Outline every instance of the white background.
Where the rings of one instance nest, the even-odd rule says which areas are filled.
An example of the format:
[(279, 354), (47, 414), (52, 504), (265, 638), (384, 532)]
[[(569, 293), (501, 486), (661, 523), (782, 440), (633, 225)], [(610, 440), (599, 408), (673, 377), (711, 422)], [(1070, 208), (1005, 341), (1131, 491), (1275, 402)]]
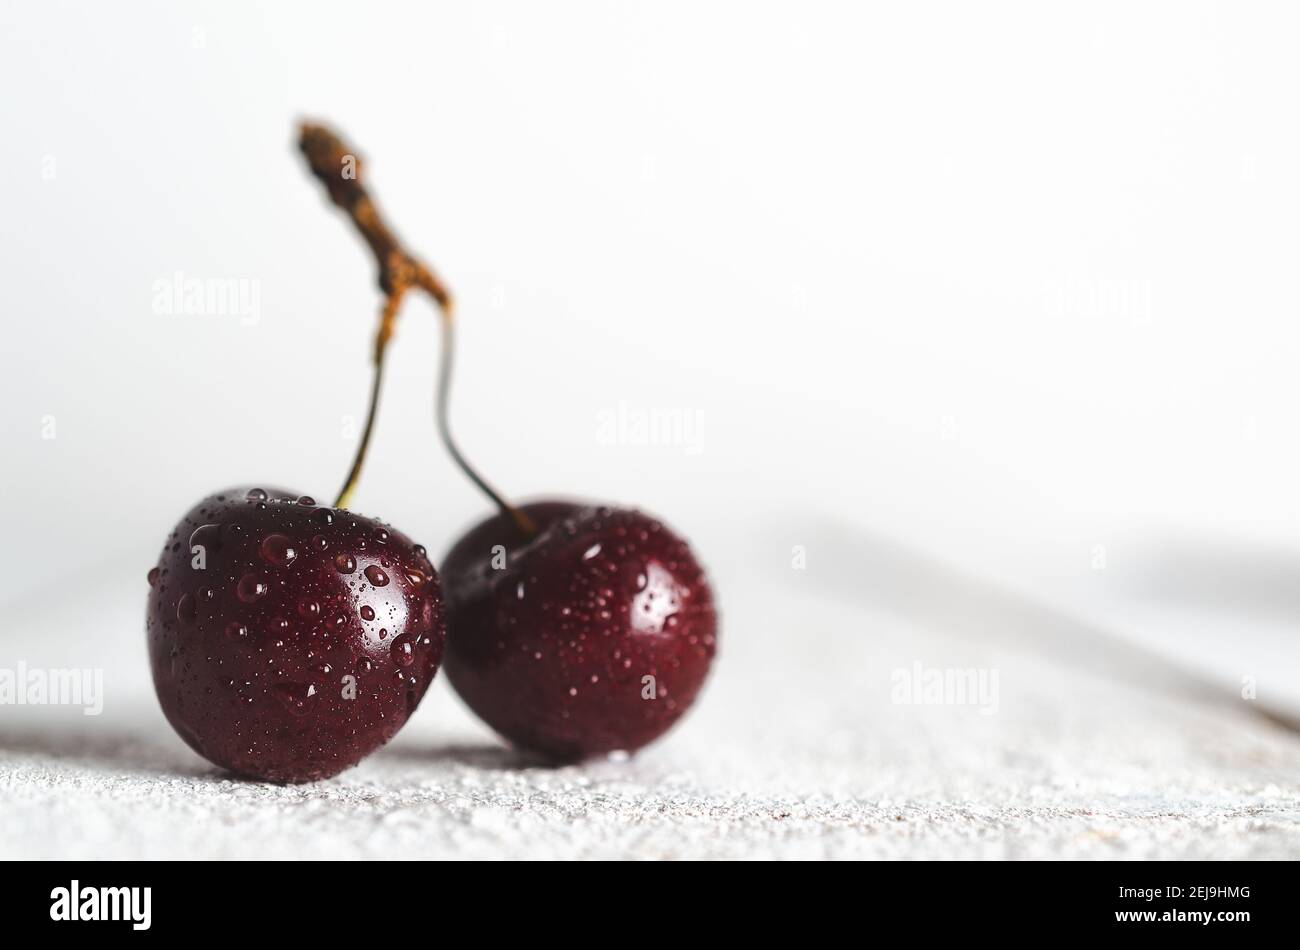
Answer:
[[(363, 412), (377, 294), (372, 261), (293, 150), (294, 122), (307, 115), (334, 122), (364, 154), (377, 197), (399, 231), (456, 289), (462, 314), (454, 420), (467, 453), (507, 492), (601, 497), (654, 509), (691, 537), (718, 578), (724, 609), (771, 571), (803, 584), (842, 552), (821, 542), (844, 529), (889, 542), (1197, 666), (1228, 688), (1251, 673), (1268, 701), (1300, 700), (1300, 579), (1298, 307), (1300, 8), (1286, 3), (869, 4), (634, 3), (629, 4), (5, 4), (0, 9), (0, 295), (6, 320), (0, 378), (5, 509), (0, 561), (4, 603), (66, 597), (120, 569), (143, 607), (145, 573), (176, 516), (209, 490), (260, 481), (331, 498), (354, 449), (343, 419)], [(430, 405), (438, 338), (432, 309), (418, 301), (402, 317), (379, 431), (355, 508), (382, 516), (439, 553), (486, 507), (434, 442)], [(257, 281), (261, 319), (155, 313), (154, 284), (176, 274)], [(698, 442), (604, 445), (599, 413), (676, 411), (702, 421)], [(872, 598), (876, 578), (850, 560), (833, 565), (833, 581)], [(808, 547), (806, 575), (789, 573), (792, 546)], [(143, 631), (111, 631), (133, 650)]]

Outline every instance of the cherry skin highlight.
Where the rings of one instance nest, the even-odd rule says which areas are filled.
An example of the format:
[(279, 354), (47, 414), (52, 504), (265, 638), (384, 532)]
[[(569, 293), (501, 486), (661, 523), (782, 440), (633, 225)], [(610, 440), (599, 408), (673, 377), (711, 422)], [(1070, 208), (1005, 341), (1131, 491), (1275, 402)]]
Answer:
[(639, 749), (667, 731), (689, 709), (706, 678), (716, 651), (717, 619), (710, 585), (686, 542), (657, 520), (638, 511), (545, 500), (519, 507), (537, 529), (530, 538), (507, 512), (500, 513), (473, 527), (449, 552), (441, 568), (447, 605), (447, 677), (463, 700), (485, 722), (516, 746), (562, 760), (575, 760), (614, 751)]
[(391, 739), (416, 708), (439, 668), (445, 639), (440, 580), (423, 549), (394, 528), (346, 510), (325, 508), (296, 492), (237, 487), (205, 498), (178, 522), (148, 578), (147, 637), (155, 689), (167, 720), (195, 751), (217, 765), (244, 775), (287, 784), (327, 778), (353, 765)]

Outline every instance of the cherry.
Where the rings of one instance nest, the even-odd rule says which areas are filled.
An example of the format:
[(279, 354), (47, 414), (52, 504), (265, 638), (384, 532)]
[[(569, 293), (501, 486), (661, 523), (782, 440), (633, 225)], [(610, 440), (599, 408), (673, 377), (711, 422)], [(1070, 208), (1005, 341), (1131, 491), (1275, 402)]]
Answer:
[(711, 587), (686, 542), (657, 520), (634, 510), (547, 500), (515, 508), (470, 465), (452, 437), (448, 417), (455, 344), (451, 295), (440, 285), (443, 341), (435, 409), (439, 436), (457, 466), (498, 507), (498, 514), (475, 526), (454, 545), (443, 562), (443, 582), (447, 608), (447, 673), (458, 694), (483, 720), (516, 745), (561, 759), (577, 759), (614, 751), (634, 751), (660, 736), (690, 708), (706, 677), (716, 650), (717, 620)]
[(413, 713), (437, 671), (443, 649), (444, 629), (439, 580), (423, 549), (394, 528), (348, 511), (317, 506), (313, 499), (288, 491), (241, 487), (209, 496), (184, 515), (170, 535), (149, 578), (147, 636), (155, 689), (166, 718), (191, 747), (215, 764), (244, 775), (279, 782), (301, 782), (329, 777), (351, 766), (388, 741)]
[(441, 287), (434, 273), (403, 251), (361, 183), (356, 156), (328, 129), (305, 123), (299, 143), (313, 175), (325, 185), (329, 198), (347, 212), (375, 254), (384, 298), (373, 353), (374, 372), (366, 423), (349, 473), (332, 509), (297, 493), (259, 488), (233, 489), (207, 497), (184, 515), (169, 537), (157, 564), (149, 573), (147, 633), (154, 683), (165, 716), (185, 741), (210, 761), (238, 773), (279, 782), (302, 782), (336, 775), (388, 741), (413, 713), (438, 669), (445, 638), (439, 579), (423, 548), (390, 526), (346, 510), (361, 471), (376, 420), (387, 348), (405, 292), (416, 288), (439, 300)]
[[(564, 760), (642, 747), (669, 729), (691, 705), (705, 680), (715, 652), (717, 625), (711, 589), (686, 542), (655, 519), (633, 510), (545, 500), (495, 515), (475, 526), (454, 546), (443, 561), (448, 631), (446, 673), (460, 697), (492, 728), (518, 746)], [(516, 513), (532, 523), (532, 534), (520, 527)]]

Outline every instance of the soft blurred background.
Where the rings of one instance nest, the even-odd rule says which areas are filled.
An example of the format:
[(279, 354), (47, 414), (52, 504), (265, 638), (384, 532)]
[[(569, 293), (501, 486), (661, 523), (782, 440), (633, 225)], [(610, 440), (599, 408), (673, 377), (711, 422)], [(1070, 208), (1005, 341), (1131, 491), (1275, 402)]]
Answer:
[[(208, 491), (234, 483), (271, 482), (330, 499), (348, 466), (369, 382), (368, 352), (379, 298), (370, 257), (291, 147), (299, 118), (334, 122), (361, 151), (379, 201), (410, 246), (436, 266), (458, 294), (463, 315), (453, 418), (466, 452), (509, 494), (584, 494), (649, 507), (691, 536), (717, 578), (734, 645), (759, 598), (842, 597), (950, 607), (971, 584), (1072, 621), (1042, 633), (1089, 655), (1094, 633), (1152, 651), (1233, 695), (1249, 675), (1269, 709), (1300, 712), (1299, 375), (1300, 127), (1295, 124), (1300, 8), (1288, 3), (616, 3), (7, 3), (0, 7), (0, 297), (9, 322), (0, 362), (5, 499), (0, 645), (41, 641), (46, 610), (64, 617), (46, 656), (81, 657), (79, 638), (142, 665), (144, 576), (175, 517)], [(382, 419), (355, 507), (391, 521), (439, 553), (486, 506), (435, 443), (430, 407), (438, 339), (433, 310), (414, 301), (399, 325)], [(157, 291), (180, 279), (235, 279), (256, 296), (236, 314), (169, 313)], [(964, 636), (997, 639), (1006, 612), (962, 616)], [(850, 640), (875, 635), (867, 621), (836, 631)]]

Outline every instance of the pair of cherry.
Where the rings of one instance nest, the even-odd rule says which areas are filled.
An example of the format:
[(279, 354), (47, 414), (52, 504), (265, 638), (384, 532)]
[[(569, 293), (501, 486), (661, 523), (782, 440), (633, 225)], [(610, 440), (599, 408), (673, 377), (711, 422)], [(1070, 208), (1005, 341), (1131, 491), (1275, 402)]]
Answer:
[[(644, 746), (667, 730), (692, 705), (716, 652), (716, 618), (710, 586), (686, 542), (656, 519), (634, 510), (550, 499), (512, 507), (469, 466), (450, 437), (447, 415), (452, 346), (451, 297), (432, 272), (402, 249), (362, 185), (357, 159), (331, 131), (306, 124), (299, 142), (312, 170), (355, 223), (377, 258), (385, 300), (376, 345), (370, 410), (355, 462), (335, 505), (327, 507), (304, 495), (267, 486), (233, 488), (207, 497), (180, 518), (149, 577), (147, 636), (155, 687), (165, 715), (188, 745), (220, 767), (280, 783), (327, 778), (355, 764), (389, 740), (412, 715), (441, 665), (466, 705), (514, 745), (561, 761)], [(455, 462), (500, 508), (457, 540), (436, 571), (424, 548), (390, 525), (348, 509), (376, 416), (385, 352), (401, 302), (411, 290), (427, 292), (443, 310), (444, 342), (437, 408), (438, 429)]]

